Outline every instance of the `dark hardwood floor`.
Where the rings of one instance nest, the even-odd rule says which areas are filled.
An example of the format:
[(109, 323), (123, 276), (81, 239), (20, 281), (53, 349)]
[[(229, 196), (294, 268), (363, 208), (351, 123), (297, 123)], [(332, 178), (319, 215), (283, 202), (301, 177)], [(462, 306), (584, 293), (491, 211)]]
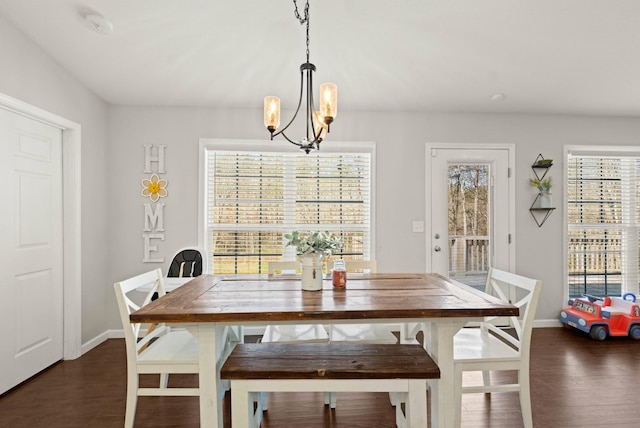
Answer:
[[(531, 375), (534, 426), (542, 428), (567, 427), (625, 427), (640, 426), (640, 342), (624, 338), (610, 338), (603, 342), (596, 342), (577, 331), (558, 328), (534, 329), (532, 342)], [(114, 339), (105, 342), (77, 360), (61, 362), (0, 397), (0, 427), (36, 427), (59, 428), (90, 427), (122, 427), (124, 418), (126, 367), (125, 363), (124, 340)], [(273, 393), (270, 400), (270, 410), (265, 413), (263, 428), (394, 427), (394, 410), (389, 404), (387, 394), (361, 393), (339, 394), (337, 410), (332, 411), (323, 405), (321, 394), (309, 393)], [(463, 396), (463, 428), (516, 428), (522, 426), (518, 397), (514, 392), (491, 396), (479, 394)], [(135, 427), (174, 428), (199, 427), (198, 401), (193, 397), (141, 397), (138, 403)], [(197, 383), (193, 376), (174, 376), (169, 382)], [(225, 427), (231, 426), (225, 414)]]

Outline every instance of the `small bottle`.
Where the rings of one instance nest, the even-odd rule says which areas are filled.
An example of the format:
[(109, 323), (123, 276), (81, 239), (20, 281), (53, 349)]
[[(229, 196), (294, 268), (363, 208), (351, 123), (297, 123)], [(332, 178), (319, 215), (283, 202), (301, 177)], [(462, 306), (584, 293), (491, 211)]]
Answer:
[(333, 286), (341, 288), (346, 288), (347, 277), (346, 266), (345, 261), (341, 259), (335, 261), (332, 271)]

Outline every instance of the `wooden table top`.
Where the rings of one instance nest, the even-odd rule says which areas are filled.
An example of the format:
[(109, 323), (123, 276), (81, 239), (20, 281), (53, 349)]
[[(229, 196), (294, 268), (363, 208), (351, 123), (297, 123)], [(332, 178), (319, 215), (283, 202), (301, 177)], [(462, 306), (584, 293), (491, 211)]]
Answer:
[(375, 274), (349, 274), (346, 289), (333, 288), (330, 278), (323, 281), (323, 289), (319, 291), (302, 291), (300, 277), (284, 275), (275, 276), (259, 275), (218, 276), (214, 275), (200, 275), (182, 286), (130, 315), (131, 322), (218, 322), (233, 323), (293, 321), (392, 319), (402, 319), (501, 316), (518, 315), (518, 308), (467, 286), (437, 274), (426, 273), (406, 274), (379, 273)]

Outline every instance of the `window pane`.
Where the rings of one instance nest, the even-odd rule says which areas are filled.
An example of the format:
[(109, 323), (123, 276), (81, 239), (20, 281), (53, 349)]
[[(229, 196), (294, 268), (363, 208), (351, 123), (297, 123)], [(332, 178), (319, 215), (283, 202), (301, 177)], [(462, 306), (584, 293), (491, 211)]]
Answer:
[(346, 204), (326, 202), (309, 202), (305, 203), (301, 202), (296, 205), (296, 222), (302, 224), (326, 224), (337, 223), (364, 224), (369, 220), (364, 212), (364, 206), (361, 204)]
[(449, 164), (448, 169), (449, 184), (448, 197), (449, 268), (449, 276), (459, 281), (478, 289), (485, 290), (486, 277), (490, 263), (489, 220), (489, 164)]
[(569, 255), (568, 260), (569, 282), (569, 297), (578, 297), (584, 294), (592, 294), (598, 296), (615, 295), (620, 296), (622, 281), (621, 273), (622, 263), (622, 239), (620, 231), (612, 230), (596, 230), (585, 229), (569, 231)]
[(267, 262), (277, 260), (293, 260), (295, 253), (293, 249), (284, 247), (283, 234), (296, 230), (302, 233), (321, 230), (331, 232), (344, 238), (344, 250), (337, 257), (359, 259), (370, 258), (370, 227), (371, 153), (339, 154), (324, 152), (308, 155), (303, 153), (251, 152), (237, 152), (209, 150), (207, 154), (207, 213), (208, 237), (207, 248), (213, 255), (213, 273), (254, 273), (267, 272)]
[(622, 185), (620, 172), (621, 168), (619, 159), (604, 159), (582, 158), (573, 160), (569, 165), (568, 200), (569, 223), (609, 223), (613, 224), (622, 222)]
[(246, 231), (242, 232), (228, 231), (214, 231), (213, 236), (213, 261), (216, 273), (266, 273), (268, 260), (280, 260), (282, 255), (282, 234), (278, 232), (260, 231)]

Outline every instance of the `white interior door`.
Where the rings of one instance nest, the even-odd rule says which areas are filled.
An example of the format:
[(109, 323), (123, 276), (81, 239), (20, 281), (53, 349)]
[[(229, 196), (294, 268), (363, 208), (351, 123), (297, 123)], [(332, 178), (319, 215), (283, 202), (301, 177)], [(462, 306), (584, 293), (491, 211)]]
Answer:
[(509, 271), (513, 262), (512, 240), (513, 220), (513, 203), (511, 195), (512, 177), (509, 177), (510, 147), (479, 149), (479, 148), (428, 145), (427, 150), (428, 179), (427, 210), (431, 220), (427, 227), (428, 262), (431, 271), (450, 277), (479, 289), (483, 290), (489, 265)]
[(62, 167), (62, 133), (59, 129), (0, 108), (0, 180), (3, 190), (3, 199), (0, 205), (0, 315), (0, 335), (2, 342), (0, 349), (0, 393), (4, 392), (59, 360), (63, 358), (63, 268)]

